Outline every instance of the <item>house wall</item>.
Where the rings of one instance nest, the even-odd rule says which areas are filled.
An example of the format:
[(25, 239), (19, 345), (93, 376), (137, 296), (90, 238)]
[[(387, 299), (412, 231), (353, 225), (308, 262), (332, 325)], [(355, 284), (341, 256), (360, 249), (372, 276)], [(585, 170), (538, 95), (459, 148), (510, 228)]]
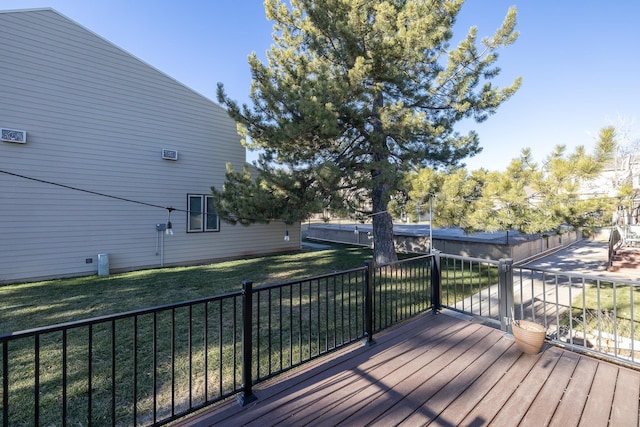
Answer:
[[(0, 75), (0, 127), (27, 130), (27, 144), (0, 142), (0, 171), (10, 173), (0, 173), (0, 282), (97, 273), (97, 253), (108, 253), (111, 271), (166, 265), (183, 264), (296, 249), (300, 247), (299, 227), (290, 227), (290, 241), (284, 241), (284, 223), (245, 227), (221, 224), (220, 232), (187, 233), (187, 194), (211, 194), (210, 187), (223, 185), (226, 162), (239, 171), (245, 162), (245, 151), (240, 143), (235, 124), (221, 107), (53, 10), (43, 10), (0, 13), (0, 56), (3, 60)], [(167, 210), (163, 207), (172, 207), (173, 236), (161, 236), (155, 229), (155, 223), (167, 223)], [(162, 160), (162, 148), (178, 149), (179, 161)]]

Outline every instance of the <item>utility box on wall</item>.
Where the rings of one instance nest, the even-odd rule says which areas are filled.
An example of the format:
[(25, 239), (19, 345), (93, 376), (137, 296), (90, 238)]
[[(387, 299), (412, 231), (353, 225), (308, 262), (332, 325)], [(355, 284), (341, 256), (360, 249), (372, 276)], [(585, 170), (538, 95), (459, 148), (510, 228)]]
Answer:
[(101, 276), (108, 276), (109, 274), (109, 255), (106, 253), (100, 253), (102, 254), (98, 254), (98, 275)]

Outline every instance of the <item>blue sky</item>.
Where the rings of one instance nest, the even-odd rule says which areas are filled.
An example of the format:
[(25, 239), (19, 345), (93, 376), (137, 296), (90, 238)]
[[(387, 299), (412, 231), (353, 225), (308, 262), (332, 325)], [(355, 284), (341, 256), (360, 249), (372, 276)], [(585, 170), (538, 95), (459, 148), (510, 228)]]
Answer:
[[(473, 128), (479, 133), (483, 153), (466, 161), (470, 170), (482, 167), (500, 171), (526, 147), (530, 147), (536, 160), (541, 161), (557, 144), (565, 144), (571, 151), (577, 144), (592, 148), (599, 128), (626, 123), (633, 136), (640, 137), (640, 56), (638, 49), (640, 38), (640, 0), (619, 0), (608, 2), (601, 0), (467, 0), (459, 16), (453, 43), (463, 38), (470, 26), (477, 25), (479, 37), (491, 35), (502, 21), (509, 6), (517, 6), (520, 37), (516, 43), (500, 53), (499, 65), (503, 70), (496, 83), (508, 83), (518, 76), (523, 77), (523, 84), (517, 94), (483, 124), (465, 123), (459, 127), (461, 133)], [(266, 20), (261, 0), (180, 0), (0, 0), (0, 10), (51, 7), (160, 70), (214, 101), (217, 82), (222, 82), (231, 97), (242, 102), (247, 100), (250, 83), (247, 56), (254, 50), (262, 59), (271, 42), (271, 23)]]

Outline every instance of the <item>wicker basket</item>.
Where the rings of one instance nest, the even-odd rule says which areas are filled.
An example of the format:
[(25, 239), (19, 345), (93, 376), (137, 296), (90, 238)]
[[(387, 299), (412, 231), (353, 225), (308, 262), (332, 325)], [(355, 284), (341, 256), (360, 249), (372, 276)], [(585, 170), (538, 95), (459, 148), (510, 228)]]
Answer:
[(546, 328), (539, 324), (524, 320), (515, 320), (512, 325), (512, 329), (516, 342), (517, 347), (523, 352), (529, 354), (536, 354), (540, 353), (546, 337)]

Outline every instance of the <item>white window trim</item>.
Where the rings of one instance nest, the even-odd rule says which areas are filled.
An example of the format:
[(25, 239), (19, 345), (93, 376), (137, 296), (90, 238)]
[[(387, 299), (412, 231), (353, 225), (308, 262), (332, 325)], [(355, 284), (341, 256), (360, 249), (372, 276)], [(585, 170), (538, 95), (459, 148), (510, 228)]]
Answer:
[[(208, 195), (196, 194), (187, 194), (187, 219), (186, 223), (187, 229), (187, 233), (220, 232), (220, 218), (214, 213), (216, 216), (216, 228), (208, 228), (207, 214), (209, 216), (208, 208), (207, 210), (209, 200), (212, 200), (213, 196)], [(199, 198), (202, 209), (202, 216), (201, 227), (198, 229), (194, 229), (190, 228), (191, 224), (191, 202), (192, 198)]]

